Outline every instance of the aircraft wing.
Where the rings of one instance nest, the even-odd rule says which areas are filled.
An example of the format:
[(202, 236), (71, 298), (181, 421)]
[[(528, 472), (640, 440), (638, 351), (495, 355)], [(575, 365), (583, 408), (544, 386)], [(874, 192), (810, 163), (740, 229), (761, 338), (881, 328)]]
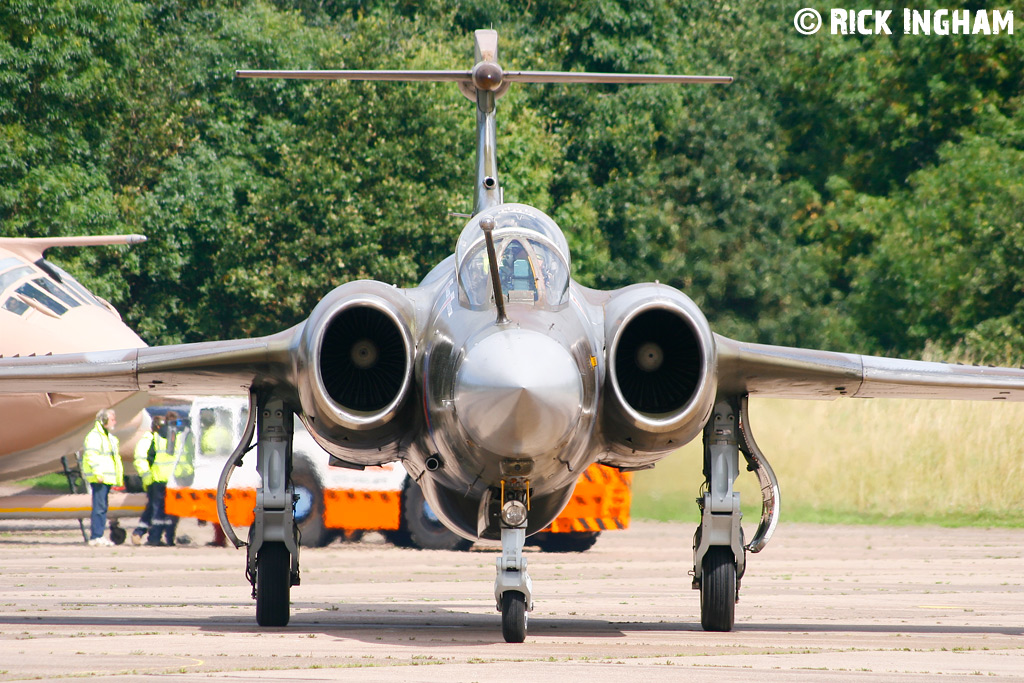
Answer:
[(0, 393), (78, 393), (96, 391), (145, 391), (157, 395), (183, 393), (200, 395), (246, 393), (251, 385), (261, 382), (286, 384), (292, 368), (292, 349), (302, 329), (302, 325), (268, 337), (105, 351), (26, 357), (0, 358)]
[(861, 398), (909, 398), (1024, 401), (1024, 369), (966, 365), (910, 360), (740, 342), (716, 334), (719, 392), (799, 399), (832, 399), (842, 396)]

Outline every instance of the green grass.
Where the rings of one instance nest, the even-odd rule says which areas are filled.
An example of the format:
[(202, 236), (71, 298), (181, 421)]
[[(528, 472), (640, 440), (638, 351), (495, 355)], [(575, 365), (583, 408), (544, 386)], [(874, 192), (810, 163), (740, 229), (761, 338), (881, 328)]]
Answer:
[[(880, 400), (795, 401), (752, 399), (750, 419), (754, 436), (775, 471), (780, 484), (782, 521), (841, 523), (1024, 527), (1024, 404), (958, 401)], [(636, 473), (632, 516), (660, 520), (697, 521), (696, 497), (702, 481), (700, 438), (660, 462), (654, 470)], [(742, 496), (745, 523), (756, 525), (760, 512), (760, 491), (755, 477), (745, 471), (743, 460), (736, 488)]]
[(945, 527), (984, 527), (1017, 528), (1024, 527), (1024, 511), (978, 511), (974, 512), (954, 511), (938, 511), (930, 513), (896, 513), (888, 515), (877, 513), (863, 513), (855, 511), (833, 510), (821, 510), (810, 507), (797, 506), (783, 512), (784, 521), (819, 523), (824, 524), (855, 524), (896, 526), (919, 525), (931, 525)]
[(68, 492), (68, 487), (67, 480), (64, 474), (59, 472), (38, 476), (20, 481), (15, 485), (41, 491), (49, 491)]
[[(929, 525), (945, 527), (981, 527), (1024, 528), (1024, 511), (970, 511), (897, 512), (887, 514), (838, 509), (823, 509), (801, 504), (787, 504), (784, 499), (781, 509), (780, 522), (792, 522), (826, 524), (909, 526)], [(693, 498), (672, 499), (646, 494), (634, 494), (632, 513), (632, 518), (660, 521), (679, 521), (697, 525), (699, 521), (699, 511)], [(761, 506), (741, 504), (744, 525), (749, 535), (760, 521)]]

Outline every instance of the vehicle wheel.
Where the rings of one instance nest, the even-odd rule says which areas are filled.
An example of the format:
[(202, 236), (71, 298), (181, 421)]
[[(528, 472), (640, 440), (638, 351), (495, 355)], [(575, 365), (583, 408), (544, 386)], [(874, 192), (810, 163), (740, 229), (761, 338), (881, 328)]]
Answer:
[(734, 625), (736, 594), (736, 565), (731, 549), (724, 546), (711, 546), (703, 558), (700, 594), (701, 598), (701, 622), (703, 630), (723, 632), (731, 631)]
[(537, 546), (541, 551), (555, 553), (583, 552), (589, 549), (595, 544), (600, 532), (567, 532), (563, 533), (543, 532), (535, 535), (528, 543)]
[(269, 542), (263, 544), (258, 551), (256, 569), (256, 619), (259, 626), (286, 626), (289, 620), (290, 598), (290, 572), (291, 558), (286, 546), (281, 542)]
[(295, 522), (300, 532), (300, 544), (306, 547), (322, 547), (330, 543), (334, 536), (325, 526), (324, 517), (324, 498), (323, 489), (309, 462), (299, 458), (295, 458), (291, 479), (295, 492), (299, 497), (295, 507)]
[(501, 599), (502, 611), (502, 632), (505, 642), (512, 643), (522, 643), (525, 639), (527, 627), (527, 614), (524, 594), (518, 591), (509, 590), (503, 593)]
[(403, 528), (408, 534), (412, 547), (434, 550), (467, 550), (472, 546), (472, 542), (450, 531), (437, 517), (426, 502), (421, 487), (409, 477), (406, 482), (402, 497), (401, 523)]
[[(414, 544), (407, 530), (401, 528), (397, 530), (384, 531), (383, 534), (386, 540), (394, 546), (402, 548), (418, 548)], [(400, 523), (404, 526), (404, 521)]]

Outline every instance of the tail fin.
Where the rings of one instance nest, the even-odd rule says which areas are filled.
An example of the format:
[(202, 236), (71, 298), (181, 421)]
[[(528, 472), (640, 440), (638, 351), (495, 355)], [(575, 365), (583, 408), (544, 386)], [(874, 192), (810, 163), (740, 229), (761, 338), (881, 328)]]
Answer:
[(104, 235), (57, 237), (0, 237), (0, 246), (20, 256), (30, 262), (34, 262), (42, 258), (45, 251), (54, 247), (94, 246), (124, 244), (131, 245), (148, 241), (144, 235), (130, 235)]
[(594, 73), (575, 72), (504, 71), (498, 63), (498, 36), (495, 30), (477, 30), (474, 35), (475, 47), (475, 66), (469, 71), (394, 70), (313, 70), (293, 71), (271, 70), (237, 70), (236, 76), (242, 78), (275, 78), (317, 80), (346, 80), (455, 82), (466, 97), (477, 104), (477, 174), (475, 190), (474, 214), (502, 203), (502, 193), (498, 178), (496, 154), (495, 102), (504, 94), (511, 83), (649, 84), (728, 84), (734, 80), (728, 76)]

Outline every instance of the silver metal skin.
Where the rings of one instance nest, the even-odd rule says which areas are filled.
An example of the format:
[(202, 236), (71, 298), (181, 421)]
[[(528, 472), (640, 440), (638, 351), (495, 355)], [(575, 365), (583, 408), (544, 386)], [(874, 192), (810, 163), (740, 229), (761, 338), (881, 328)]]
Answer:
[[(332, 455), (350, 459), (353, 445), (381, 449), (393, 456), (397, 455), (397, 433), (408, 427), (416, 341), (412, 331), (417, 315), (412, 302), (398, 288), (373, 281), (353, 281), (340, 286), (321, 300), (305, 323), (295, 333), (293, 363), (289, 371), (303, 409), (302, 416), (311, 434)], [(345, 405), (334, 398), (326, 386), (323, 372), (325, 360), (344, 362), (346, 356), (351, 357), (353, 349), (338, 347), (327, 338), (337, 330), (335, 326), (348, 324), (347, 316), (360, 316), (372, 312), (380, 315), (374, 326), (386, 327), (394, 332), (395, 355), (376, 362), (395, 362), (396, 385), (387, 402), (372, 408)], [(377, 464), (378, 455), (369, 462), (355, 461), (365, 465)], [(357, 346), (366, 342), (363, 337), (352, 340)], [(346, 448), (334, 448), (340, 441)]]
[(241, 439), (225, 463), (218, 481), (217, 492), (217, 508), (218, 518), (222, 529), (235, 548), (240, 547), (247, 544), (238, 538), (228, 517), (226, 507), (226, 494), (231, 476), (235, 468), (241, 464), (243, 456), (247, 451), (254, 435), (259, 407), (256, 392), (250, 392), (249, 401), (248, 417)]
[[(446, 466), (418, 479), (435, 512), (449, 527), (468, 538), (499, 539), (499, 500), (490, 511), (488, 492), (502, 485), (504, 463), (515, 462), (531, 482), (530, 534), (541, 529), (558, 514), (580, 473), (598, 454), (593, 451), (592, 433), (596, 425), (601, 370), (595, 365), (600, 350), (587, 319), (588, 310), (570, 303), (560, 311), (537, 310), (522, 304), (508, 304), (509, 325), (495, 325), (494, 308), (476, 311), (456, 305), (454, 277), (442, 283), (449, 293), (442, 293), (426, 327), (431, 332), (423, 343), (418, 375), (422, 377), (426, 430), (415, 439), (411, 449), (439, 454)], [(409, 457), (405, 464), (419, 477), (418, 458)]]
[(502, 527), (501, 534), (502, 553), (496, 560), (496, 566), (497, 572), (494, 591), (497, 611), (501, 612), (502, 596), (506, 592), (511, 590), (520, 592), (525, 596), (526, 611), (533, 611), (534, 605), (532, 587), (532, 580), (527, 571), (527, 559), (523, 554), (526, 534), (524, 527)]
[[(235, 75), (240, 78), (260, 78), (310, 80), (341, 80), (455, 82), (477, 85), (473, 71), (431, 70), (409, 71), (397, 70), (236, 70)], [(687, 75), (634, 74), (524, 71), (502, 71), (501, 83), (518, 82), (522, 83), (603, 84), (728, 84), (733, 82), (733, 77)], [(494, 75), (489, 73), (482, 77), (485, 83), (494, 82)]]
[(497, 311), (497, 325), (508, 323), (504, 305), (504, 298), (500, 281), (499, 270), (493, 238), (493, 232), (495, 225), (495, 221), (489, 217), (480, 220), (480, 227), (485, 237), (488, 266), (490, 270), (492, 291), (497, 295), (492, 297)]
[(299, 581), (298, 548), (298, 531), (293, 518), (295, 498), (295, 491), (286, 473), (290, 470), (292, 454), (293, 412), (280, 397), (269, 395), (259, 401), (257, 423), (257, 469), (262, 483), (257, 489), (254, 519), (247, 544), (247, 576), (255, 590), (258, 552), (265, 542), (283, 542), (288, 549), (291, 559), (291, 585), (297, 585)]
[(742, 540), (740, 501), (740, 494), (732, 489), (738, 474), (738, 411), (732, 400), (721, 400), (715, 404), (713, 416), (704, 429), (704, 472), (708, 489), (704, 494), (700, 505), (702, 517), (694, 542), (694, 588), (699, 588), (702, 575), (704, 556), (711, 546), (725, 546), (731, 549), (736, 562), (737, 579), (741, 578), (745, 570), (745, 555)]
[(558, 448), (580, 417), (583, 389), (578, 366), (566, 350), (557, 342), (538, 332), (520, 329), (510, 329), (485, 337), (466, 351), (455, 380), (455, 410), (462, 427), (475, 444), (499, 456), (521, 459), (541, 458)]
[(478, 214), (487, 209), (498, 205), (504, 200), (498, 177), (496, 131), (496, 103), (507, 88), (507, 83), (503, 83), (503, 72), (497, 62), (498, 56), (497, 31), (478, 31), (475, 42), (475, 65), (470, 74), (470, 82), (459, 84), (463, 94), (476, 103), (477, 129), (477, 182), (475, 188), (474, 214)]
[(749, 397), (745, 395), (740, 397), (738, 423), (740, 439), (739, 447), (748, 464), (748, 469), (754, 472), (758, 479), (762, 495), (762, 517), (752, 539), (746, 544), (745, 549), (755, 553), (760, 552), (770, 540), (779, 521), (780, 509), (780, 495), (779, 484), (772, 468), (754, 440), (749, 424)]
[[(738, 577), (746, 568), (735, 479), (741, 451), (760, 478), (764, 513), (749, 550), (763, 549), (778, 521), (779, 489), (773, 472), (748, 431), (747, 395), (794, 398), (897, 397), (1024, 401), (1024, 369), (982, 368), (746, 343), (715, 334), (697, 305), (684, 293), (660, 283), (637, 284), (614, 291), (591, 290), (572, 281), (568, 241), (552, 219), (534, 207), (504, 202), (498, 180), (495, 104), (511, 83), (728, 83), (729, 77), (504, 72), (497, 61), (497, 33), (476, 32), (476, 66), (466, 71), (237, 72), (241, 77), (450, 81), (476, 105), (477, 155), (474, 215), (468, 219), (453, 254), (435, 267), (416, 288), (399, 289), (377, 281), (351, 281), (325, 295), (302, 324), (268, 337), (158, 347), (0, 360), (0, 393), (121, 391), (160, 394), (256, 393), (261, 401), (257, 458), (264, 480), (247, 562), (252, 574), (260, 543), (282, 541), (291, 553), (293, 579), (299, 577), (288, 480), (292, 412), (298, 415), (334, 465), (359, 468), (401, 459), (441, 521), (462, 537), (502, 541), (495, 591), (521, 590), (532, 608), (532, 591), (522, 555), (523, 538), (546, 527), (568, 502), (578, 475), (594, 461), (628, 470), (646, 468), (703, 433), (707, 487), (694, 554), (695, 575), (700, 579), (702, 558), (714, 546), (730, 548)], [(503, 524), (502, 511), (510, 501), (528, 508), (523, 526)], [(493, 256), (486, 256), (484, 224), (490, 226)]]
[(650, 355), (654, 350), (661, 359), (656, 367), (646, 373), (655, 375), (666, 371), (665, 360), (677, 361), (681, 355), (688, 355), (694, 385), (686, 402), (672, 410), (655, 412), (634, 406), (624, 394), (616, 364), (611, 364), (607, 385), (606, 409), (602, 416), (602, 425), (614, 454), (605, 457), (601, 461), (623, 467), (636, 468), (652, 465), (666, 453), (677, 449), (700, 434), (708, 417), (717, 393), (717, 353), (715, 338), (704, 315), (688, 296), (671, 287), (655, 284), (640, 284), (618, 290), (606, 306), (604, 319), (605, 339), (609, 341), (608, 358), (615, 359), (631, 326), (643, 324), (645, 314), (668, 314), (659, 324), (674, 323), (676, 327), (668, 339), (674, 346), (665, 348), (650, 343), (640, 344), (636, 353), (646, 352), (647, 358), (633, 357), (642, 368), (650, 363)]
[[(261, 78), (307, 80), (341, 80), (454, 82), (478, 85), (473, 71), (434, 70), (409, 71), (397, 70), (392, 71), (380, 70), (236, 70), (235, 75), (240, 78)], [(502, 71), (500, 80), (502, 84), (516, 82), (524, 83), (601, 84), (728, 84), (733, 82), (733, 77), (686, 75), (634, 74), (524, 71)], [(484, 83), (493, 83), (495, 79), (493, 73), (487, 73), (481, 77)]]

